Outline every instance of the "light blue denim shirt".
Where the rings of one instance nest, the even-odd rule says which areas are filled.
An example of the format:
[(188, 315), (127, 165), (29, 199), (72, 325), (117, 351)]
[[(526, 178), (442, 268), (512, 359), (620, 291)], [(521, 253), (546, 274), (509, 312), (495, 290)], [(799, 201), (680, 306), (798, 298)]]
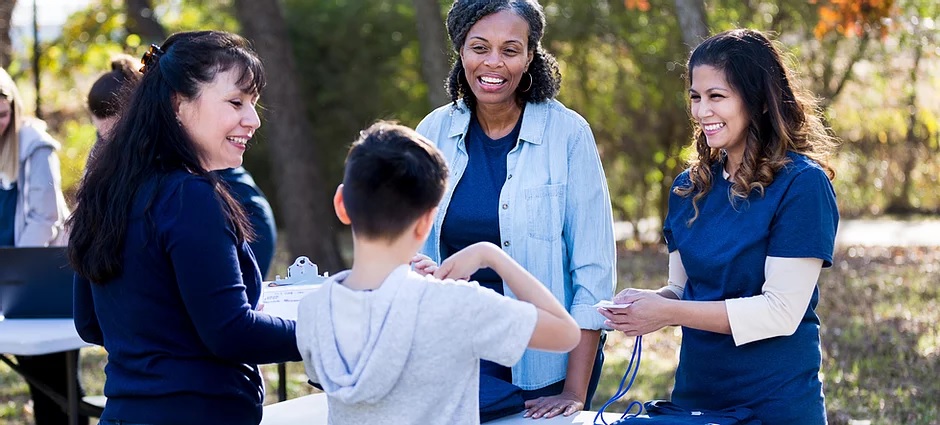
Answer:
[[(604, 319), (593, 306), (599, 300), (612, 298), (615, 282), (616, 259), (611, 204), (605, 176), (590, 127), (582, 117), (555, 100), (529, 104), (525, 108), (518, 143), (507, 155), (507, 177), (499, 196), (499, 226), (502, 249), (542, 282), (567, 309), (582, 329), (596, 330), (604, 328)], [(417, 131), (435, 143), (447, 159), (451, 175), (439, 211), (422, 252), (440, 263), (440, 231), (454, 189), (462, 177), (468, 162), (465, 139), (471, 115), (461, 100), (456, 107), (447, 104), (430, 113), (417, 127)], [(567, 355), (528, 350), (512, 369), (514, 383), (526, 390), (538, 389), (565, 379), (567, 366)], [(509, 288), (504, 285), (504, 293), (513, 296)]]

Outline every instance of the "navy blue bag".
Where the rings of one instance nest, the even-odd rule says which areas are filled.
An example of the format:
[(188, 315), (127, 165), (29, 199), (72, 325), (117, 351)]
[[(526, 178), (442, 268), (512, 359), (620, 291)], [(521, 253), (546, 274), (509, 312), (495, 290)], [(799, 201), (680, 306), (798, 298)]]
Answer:
[(718, 411), (702, 410), (687, 410), (665, 400), (655, 400), (643, 403), (648, 417), (642, 417), (636, 416), (624, 418), (614, 422), (610, 425), (650, 424), (677, 425), (761, 425), (761, 421), (755, 418), (752, 411), (747, 408), (731, 408)]

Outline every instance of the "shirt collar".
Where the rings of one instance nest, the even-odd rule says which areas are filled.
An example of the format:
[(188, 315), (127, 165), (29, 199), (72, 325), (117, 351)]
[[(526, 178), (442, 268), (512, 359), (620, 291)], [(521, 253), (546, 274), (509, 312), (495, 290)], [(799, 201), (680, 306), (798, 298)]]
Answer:
[[(520, 131), (519, 140), (538, 145), (542, 144), (547, 118), (552, 100), (538, 103), (527, 103), (522, 118), (522, 125)], [(461, 98), (457, 104), (451, 111), (452, 116), (449, 137), (459, 137), (465, 134), (468, 128), (471, 116), (469, 109), (464, 103)]]

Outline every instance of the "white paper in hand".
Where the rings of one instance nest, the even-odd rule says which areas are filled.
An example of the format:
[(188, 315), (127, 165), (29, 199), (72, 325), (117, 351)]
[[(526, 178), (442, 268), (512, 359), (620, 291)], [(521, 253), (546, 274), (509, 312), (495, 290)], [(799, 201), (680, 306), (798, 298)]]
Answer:
[(629, 307), (633, 303), (627, 303), (619, 304), (609, 300), (602, 300), (594, 305), (594, 307), (608, 309), (608, 310), (613, 309), (620, 309)]

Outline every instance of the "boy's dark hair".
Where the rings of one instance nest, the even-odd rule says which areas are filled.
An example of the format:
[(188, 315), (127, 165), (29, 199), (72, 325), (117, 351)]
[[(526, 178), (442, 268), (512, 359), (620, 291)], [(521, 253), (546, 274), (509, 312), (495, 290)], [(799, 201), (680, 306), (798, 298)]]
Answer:
[(390, 122), (379, 121), (361, 132), (359, 139), (352, 144), (346, 159), (342, 193), (346, 210), (356, 235), (364, 238), (390, 240), (399, 236), (423, 214), (436, 207), (440, 201), (446, 188), (448, 171), (446, 163), (440, 152), (425, 138), (410, 128)]

